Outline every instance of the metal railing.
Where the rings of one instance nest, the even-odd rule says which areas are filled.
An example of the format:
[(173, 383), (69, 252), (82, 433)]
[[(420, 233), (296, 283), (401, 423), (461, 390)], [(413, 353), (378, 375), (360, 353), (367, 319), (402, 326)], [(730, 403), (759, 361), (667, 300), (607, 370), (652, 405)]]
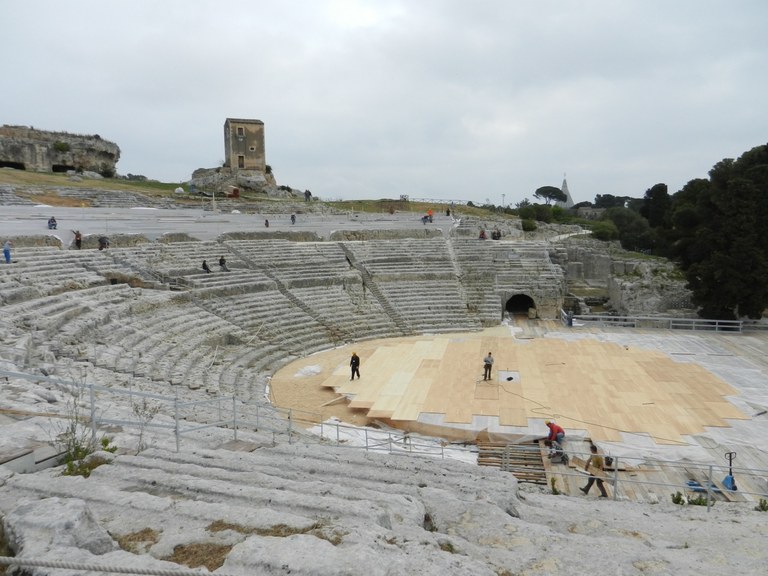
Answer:
[[(634, 475), (620, 474), (623, 463), (621, 457), (611, 457), (613, 462), (598, 476), (612, 491), (612, 499), (618, 500), (628, 487), (659, 487), (679, 492), (681, 498), (686, 498), (690, 493), (699, 494), (704, 500), (708, 511), (717, 500), (717, 495), (722, 495), (727, 500), (741, 500), (743, 496), (752, 496), (759, 500), (768, 499), (768, 482), (764, 479), (768, 474), (768, 469), (754, 469), (732, 466), (690, 462), (683, 463), (658, 459), (643, 458), (641, 465), (626, 467)], [(590, 477), (590, 473), (568, 466), (559, 466), (550, 470), (550, 478), (563, 477), (571, 477), (586, 481)], [(652, 480), (657, 468), (660, 476), (662, 466), (665, 471), (664, 476), (672, 471), (688, 478), (677, 483)], [(743, 481), (755, 485), (765, 483), (766, 487), (764, 492), (739, 489), (737, 485)], [(530, 468), (509, 464), (500, 468), (511, 473), (520, 472), (529, 472)], [(530, 447), (515, 445), (516, 451), (530, 450), (532, 454), (539, 454), (542, 450), (537, 446)], [(568, 451), (569, 458), (576, 456), (586, 462), (591, 453)], [(731, 475), (736, 486), (732, 491), (721, 479)], [(641, 481), (635, 477), (640, 473), (647, 478)], [(638, 458), (624, 460), (636, 462)], [(669, 497), (675, 497), (676, 493), (670, 493)]]
[[(183, 401), (176, 397), (128, 389), (86, 384), (49, 377), (0, 370), (0, 376), (37, 381), (47, 381), (57, 386), (77, 390), (82, 400), (87, 402), (92, 442), (97, 445), (98, 428), (111, 425), (139, 429), (142, 434), (151, 430), (163, 430), (174, 435), (176, 452), (180, 451), (184, 437), (208, 428), (231, 429), (234, 441), (238, 440), (238, 430), (271, 432), (274, 445), (280, 437), (290, 443), (299, 440), (306, 443), (330, 444), (339, 447), (398, 455), (461, 459), (474, 462), (477, 447), (463, 443), (451, 443), (439, 438), (426, 437), (407, 432), (351, 426), (338, 422), (322, 421), (319, 413), (279, 408), (265, 402), (244, 404), (232, 396)], [(653, 466), (663, 466), (667, 469), (683, 469), (685, 474), (699, 477), (697, 484), (634, 479), (619, 475), (620, 457), (615, 457), (611, 467), (601, 479), (612, 488), (614, 500), (618, 498), (623, 486), (658, 486), (680, 491), (706, 494), (708, 509), (715, 500), (716, 494), (726, 492), (732, 495), (748, 495), (768, 498), (766, 493), (737, 490), (729, 491), (717, 479), (727, 473), (742, 479), (753, 478), (752, 484), (761, 484), (768, 475), (768, 470), (721, 466), (713, 464), (642, 459), (644, 468), (634, 468), (644, 472), (646, 477), (653, 477)], [(149, 402), (165, 420), (142, 419), (141, 409), (133, 411), (135, 419), (125, 419), (125, 400), (119, 403), (122, 407), (120, 417), (110, 417), (114, 396), (127, 397), (129, 406), (145, 406)], [(552, 471), (556, 475), (586, 478), (586, 474), (564, 466)], [(512, 465), (501, 466), (503, 470), (513, 474), (531, 469)], [(524, 449), (541, 455), (540, 447), (515, 445), (517, 450)], [(588, 458), (589, 454), (569, 451), (568, 455)]]
[(724, 320), (693, 318), (682, 318), (647, 316), (592, 315), (572, 315), (561, 309), (560, 313), (562, 324), (578, 327), (577, 324), (594, 325), (609, 327), (620, 327), (658, 329), (667, 329), (701, 331), (736, 332), (742, 332), (743, 322), (736, 320)]
[[(141, 433), (161, 429), (174, 435), (176, 451), (180, 451), (184, 436), (209, 428), (226, 428), (232, 431), (233, 440), (238, 441), (238, 429), (272, 433), (273, 443), (280, 437), (291, 443), (300, 438), (305, 442), (330, 443), (343, 447), (359, 448), (368, 451), (417, 454), (446, 458), (446, 443), (438, 439), (431, 439), (408, 433), (355, 427), (338, 422), (323, 422), (319, 413), (277, 407), (266, 402), (241, 403), (234, 395), (185, 401), (177, 397), (116, 387), (108, 387), (50, 377), (0, 370), (0, 376), (36, 381), (46, 381), (60, 388), (76, 393), (87, 406), (87, 423), (90, 427), (92, 442), (97, 445), (98, 428), (112, 426), (138, 429)], [(119, 416), (110, 416), (114, 405), (134, 407), (133, 418), (125, 418), (125, 408), (121, 409)], [(452, 449), (469, 452), (470, 448), (453, 444)], [(157, 418), (147, 416), (152, 413), (159, 414)], [(118, 403), (111, 399), (120, 396)]]

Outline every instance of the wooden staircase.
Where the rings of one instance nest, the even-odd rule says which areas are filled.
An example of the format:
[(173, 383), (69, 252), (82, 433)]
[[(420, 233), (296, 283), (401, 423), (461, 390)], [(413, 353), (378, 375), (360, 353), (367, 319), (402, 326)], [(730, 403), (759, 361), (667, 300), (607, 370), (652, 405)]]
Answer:
[(519, 481), (546, 485), (548, 481), (545, 466), (543, 452), (538, 443), (532, 444), (511, 444), (499, 442), (478, 442), (478, 465), (493, 466), (512, 473)]

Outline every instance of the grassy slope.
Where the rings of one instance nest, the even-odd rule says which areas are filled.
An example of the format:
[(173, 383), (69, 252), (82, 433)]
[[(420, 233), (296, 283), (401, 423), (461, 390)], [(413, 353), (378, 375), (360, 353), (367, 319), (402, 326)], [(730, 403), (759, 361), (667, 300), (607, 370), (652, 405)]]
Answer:
[[(181, 198), (173, 192), (179, 186), (186, 187), (186, 183), (165, 183), (154, 181), (140, 182), (117, 179), (102, 179), (90, 180), (86, 179), (76, 182), (71, 181), (66, 174), (56, 173), (37, 173), (5, 168), (0, 170), (0, 185), (7, 184), (14, 186), (32, 186), (40, 189), (43, 193), (34, 195), (35, 200), (54, 206), (81, 206), (81, 200), (61, 197), (57, 194), (56, 189), (60, 187), (73, 187), (100, 190), (121, 190), (133, 192), (156, 198), (171, 197), (178, 203), (198, 203), (199, 199)], [(323, 202), (335, 209), (344, 211), (369, 212), (382, 213), (391, 210), (424, 213), (431, 208), (436, 215), (443, 213), (447, 207), (443, 204), (432, 204), (424, 202), (403, 202), (399, 200), (350, 200), (346, 201)], [(461, 213), (465, 215), (490, 216), (489, 211), (480, 208), (459, 206)], [(265, 196), (247, 193), (239, 200), (243, 202), (254, 201), (280, 201)], [(494, 217), (505, 217), (500, 214), (493, 214)], [(303, 197), (292, 202), (303, 201)], [(516, 219), (515, 215), (506, 218)], [(21, 192), (19, 195), (29, 196)]]

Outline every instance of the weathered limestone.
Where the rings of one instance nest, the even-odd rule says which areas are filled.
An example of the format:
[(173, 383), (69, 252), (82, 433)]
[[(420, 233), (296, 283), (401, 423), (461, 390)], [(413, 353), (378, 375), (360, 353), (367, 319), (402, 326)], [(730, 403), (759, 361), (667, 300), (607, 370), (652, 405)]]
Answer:
[(116, 144), (103, 139), (98, 135), (78, 135), (65, 132), (50, 132), (22, 126), (3, 125), (0, 129), (0, 166), (5, 166), (39, 172), (66, 172), (70, 170), (97, 172), (103, 176), (115, 176), (116, 166), (120, 156), (120, 149)]

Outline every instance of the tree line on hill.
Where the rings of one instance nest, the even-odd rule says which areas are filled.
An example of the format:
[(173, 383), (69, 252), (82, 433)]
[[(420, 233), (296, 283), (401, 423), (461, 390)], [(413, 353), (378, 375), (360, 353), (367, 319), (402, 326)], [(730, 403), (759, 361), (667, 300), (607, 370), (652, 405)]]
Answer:
[[(506, 211), (517, 214), (523, 220), (571, 222), (576, 221), (592, 229), (594, 237), (604, 240), (619, 240), (623, 248), (666, 257), (676, 262), (684, 273), (701, 317), (717, 319), (761, 318), (768, 305), (768, 145), (754, 147), (736, 159), (726, 158), (715, 164), (706, 178), (692, 179), (673, 195), (669, 193), (666, 184), (658, 183), (647, 190), (642, 198), (605, 194), (596, 196), (594, 203), (584, 202), (576, 204), (571, 212), (550, 204), (550, 200), (559, 198), (548, 187), (540, 188), (534, 196), (548, 201), (544, 204), (531, 204), (527, 199)], [(582, 207), (604, 210), (598, 220), (593, 222), (577, 220), (574, 215)]]

